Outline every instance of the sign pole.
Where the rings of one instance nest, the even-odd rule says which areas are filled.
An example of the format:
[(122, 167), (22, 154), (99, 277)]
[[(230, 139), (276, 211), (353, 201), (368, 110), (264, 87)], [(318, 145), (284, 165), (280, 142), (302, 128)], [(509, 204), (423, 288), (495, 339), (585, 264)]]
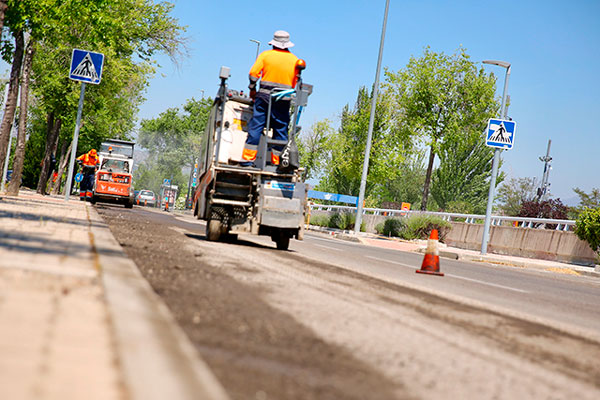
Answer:
[[(492, 166), (492, 173), (490, 181), (490, 185), (486, 210), (482, 240), (481, 253), (483, 255), (487, 254), (487, 249), (489, 238), (489, 233), (492, 209), (495, 193), (495, 188), (501, 149), (499, 148), (495, 148)], [(501, 118), (506, 120), (506, 98), (511, 66), (509, 64), (506, 71), (501, 108)]]
[(77, 114), (76, 124), (74, 133), (72, 149), (70, 158), (68, 174), (66, 183), (65, 200), (68, 203), (71, 190), (71, 184), (73, 176), (74, 169), (75, 157), (77, 149), (79, 132), (85, 92), (86, 83), (82, 81), (81, 86), (80, 96)]

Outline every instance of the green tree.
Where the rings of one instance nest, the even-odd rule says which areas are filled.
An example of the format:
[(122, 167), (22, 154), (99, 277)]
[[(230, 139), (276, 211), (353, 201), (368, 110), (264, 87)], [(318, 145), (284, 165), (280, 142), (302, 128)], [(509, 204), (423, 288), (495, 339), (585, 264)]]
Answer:
[(577, 219), (574, 233), (582, 240), (586, 241), (594, 251), (600, 254), (600, 208), (584, 208)]
[[(44, 141), (45, 145), (27, 145), (26, 149), (39, 149), (34, 155), (27, 152), (24, 169), (27, 181), (35, 180), (39, 176), (38, 191), (45, 192), (51, 156), (56, 153), (61, 139), (64, 145), (59, 147), (67, 151), (67, 143), (71, 141), (80, 85), (66, 78), (64, 72), (68, 70), (72, 48), (90, 49), (106, 54), (102, 82), (99, 86), (88, 85), (84, 107), (84, 119), (79, 143), (84, 152), (97, 145), (107, 137), (126, 138), (134, 125), (136, 114), (149, 78), (153, 72), (156, 64), (152, 59), (155, 54), (164, 53), (176, 61), (185, 51), (185, 39), (182, 35), (184, 30), (170, 14), (173, 7), (172, 3), (149, 0), (109, 0), (82, 2), (75, 0), (23, 0), (9, 2), (6, 21), (12, 30), (19, 29), (26, 30), (37, 43), (37, 47), (32, 68), (33, 115), (45, 123), (28, 123), (28, 127), (45, 127), (45, 132), (30, 132), (30, 139)], [(0, 159), (2, 155), (3, 129), (0, 133)], [(5, 57), (13, 50), (8, 46), (4, 45)], [(39, 166), (41, 160), (41, 174)]]
[(134, 175), (134, 182), (137, 188), (149, 188), (157, 192), (164, 178), (173, 178), (173, 184), (178, 185), (182, 194), (189, 181), (182, 173), (182, 167), (193, 167), (195, 161), (200, 152), (200, 144), (208, 119), (213, 99), (208, 98), (200, 100), (190, 99), (184, 105), (182, 110), (175, 108), (168, 109), (155, 118), (141, 121), (138, 137), (139, 144), (149, 151), (149, 156), (139, 167)]
[[(470, 138), (483, 130), (485, 122), (498, 111), (498, 105), (494, 98), (495, 88), (495, 78), (492, 74), (488, 75), (482, 69), (478, 70), (464, 49), (460, 47), (454, 55), (433, 52), (427, 47), (420, 58), (412, 57), (405, 69), (395, 72), (386, 71), (386, 92), (395, 98), (397, 119), (405, 128), (420, 135), (429, 149), (429, 153), (423, 190), (421, 209), (426, 211), (433, 171), (435, 155), (452, 150), (442, 148), (447, 136), (452, 136), (450, 140), (456, 143), (461, 136)], [(465, 156), (472, 154), (472, 150), (467, 149), (461, 153)], [(437, 196), (440, 200), (446, 198), (438, 192)]]
[[(372, 95), (366, 88), (362, 86), (359, 90), (355, 107), (345, 106), (341, 115), (340, 127), (337, 133), (331, 137), (330, 152), (325, 163), (324, 174), (317, 187), (318, 189), (348, 195), (357, 195), (359, 191), (362, 172)], [(368, 204), (377, 204), (381, 194), (384, 190), (384, 182), (395, 177), (407, 153), (406, 149), (412, 146), (411, 136), (405, 136), (406, 132), (400, 129), (400, 125), (391, 123), (393, 104), (387, 96), (380, 96), (377, 101), (372, 139), (372, 143), (365, 196)]]
[(313, 178), (322, 171), (327, 160), (328, 155), (331, 150), (332, 137), (334, 134), (334, 130), (331, 126), (331, 121), (325, 118), (324, 120), (315, 122), (307, 132), (301, 132), (297, 145), (299, 150), (300, 158), (300, 165), (305, 169), (304, 174), (304, 179), (308, 179)]
[(513, 216), (517, 216), (521, 210), (523, 203), (534, 201), (536, 197), (536, 193), (537, 185), (536, 178), (526, 177), (522, 178), (512, 178), (499, 187), (497, 198), (499, 202), (499, 208), (504, 215)]
[(407, 155), (406, 159), (399, 165), (397, 172), (393, 178), (383, 182), (383, 186), (384, 190), (381, 199), (382, 201), (399, 203), (404, 202), (411, 203), (412, 209), (417, 209), (420, 204), (423, 186), (425, 178), (424, 153), (416, 152), (415, 153)]
[[(455, 135), (448, 135), (440, 145), (438, 152), (440, 160), (439, 167), (433, 172), (431, 194), (440, 208), (447, 211), (450, 204), (463, 203), (470, 205), (467, 209), (462, 208), (464, 212), (481, 214), (485, 213), (491, 174), (490, 166), (493, 156), (493, 150), (485, 145), (484, 139), (479, 132), (472, 132), (471, 136), (467, 134), (461, 136)], [(504, 179), (501, 173), (496, 183), (500, 183)]]
[(577, 207), (572, 207), (569, 211), (569, 216), (573, 219), (577, 219), (580, 213), (589, 208), (594, 209), (600, 208), (600, 188), (592, 188), (591, 192), (587, 193), (581, 189), (576, 187), (572, 189), (579, 197), (579, 203)]

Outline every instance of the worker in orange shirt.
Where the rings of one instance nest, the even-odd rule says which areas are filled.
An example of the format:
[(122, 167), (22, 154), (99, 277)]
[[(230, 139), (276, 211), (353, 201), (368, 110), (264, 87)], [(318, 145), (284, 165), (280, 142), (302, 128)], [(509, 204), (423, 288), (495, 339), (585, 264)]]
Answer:
[[(275, 89), (291, 89), (295, 83), (296, 75), (296, 65), (298, 58), (287, 49), (295, 45), (289, 40), (290, 36), (288, 32), (280, 30), (274, 33), (273, 40), (269, 42), (273, 49), (262, 52), (257, 58), (249, 73), (250, 85), (250, 96), (254, 101), (254, 111), (253, 116), (248, 125), (248, 135), (242, 155), (242, 166), (252, 166), (257, 154), (259, 141), (267, 121), (269, 98)], [(290, 107), (290, 96), (278, 100), (272, 99), (270, 125), (273, 129), (273, 139), (288, 141), (288, 126), (290, 119), (289, 111)], [(271, 164), (279, 165), (279, 155), (284, 146), (274, 146), (271, 155)], [(260, 89), (255, 88), (260, 78)]]
[(77, 158), (77, 162), (81, 165), (82, 170), (83, 178), (80, 185), (80, 200), (83, 201), (87, 199), (88, 201), (92, 199), (93, 195), (93, 190), (96, 167), (99, 163), (96, 149), (91, 149), (89, 152), (82, 155)]

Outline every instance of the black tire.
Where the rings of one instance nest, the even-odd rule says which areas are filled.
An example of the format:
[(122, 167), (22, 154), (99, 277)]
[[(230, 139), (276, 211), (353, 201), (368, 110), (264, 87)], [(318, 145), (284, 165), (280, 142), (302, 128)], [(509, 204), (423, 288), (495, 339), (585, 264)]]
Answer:
[(276, 239), (276, 245), (278, 250), (288, 250), (290, 241), (290, 237), (282, 233), (280, 233)]
[(132, 209), (133, 207), (133, 201), (126, 201), (124, 205), (126, 207), (124, 208)]
[(206, 234), (207, 240), (212, 241), (217, 241), (220, 239), (222, 231), (222, 222), (216, 219), (212, 219), (208, 221), (206, 229)]
[(97, 201), (97, 200), (96, 196), (92, 196), (90, 200), (89, 200), (92, 205), (95, 205)]

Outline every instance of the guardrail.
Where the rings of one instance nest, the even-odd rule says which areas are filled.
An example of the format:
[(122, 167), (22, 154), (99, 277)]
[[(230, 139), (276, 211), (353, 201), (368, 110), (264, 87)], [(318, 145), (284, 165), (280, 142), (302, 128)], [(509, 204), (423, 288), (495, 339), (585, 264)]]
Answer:
[[(576, 221), (574, 220), (551, 219), (522, 217), (498, 216), (491, 216), (491, 225), (498, 226), (509, 226), (531, 228), (545, 229), (547, 225), (556, 225), (555, 230), (568, 231), (573, 231)], [(375, 215), (393, 217), (408, 217), (412, 215), (424, 214), (437, 216), (447, 221), (463, 222), (472, 224), (483, 223), (485, 219), (485, 215), (437, 212), (409, 210), (407, 211), (391, 209), (363, 208), (363, 214)], [(331, 205), (309, 204), (311, 210), (332, 211), (356, 213), (356, 207), (350, 206)]]

